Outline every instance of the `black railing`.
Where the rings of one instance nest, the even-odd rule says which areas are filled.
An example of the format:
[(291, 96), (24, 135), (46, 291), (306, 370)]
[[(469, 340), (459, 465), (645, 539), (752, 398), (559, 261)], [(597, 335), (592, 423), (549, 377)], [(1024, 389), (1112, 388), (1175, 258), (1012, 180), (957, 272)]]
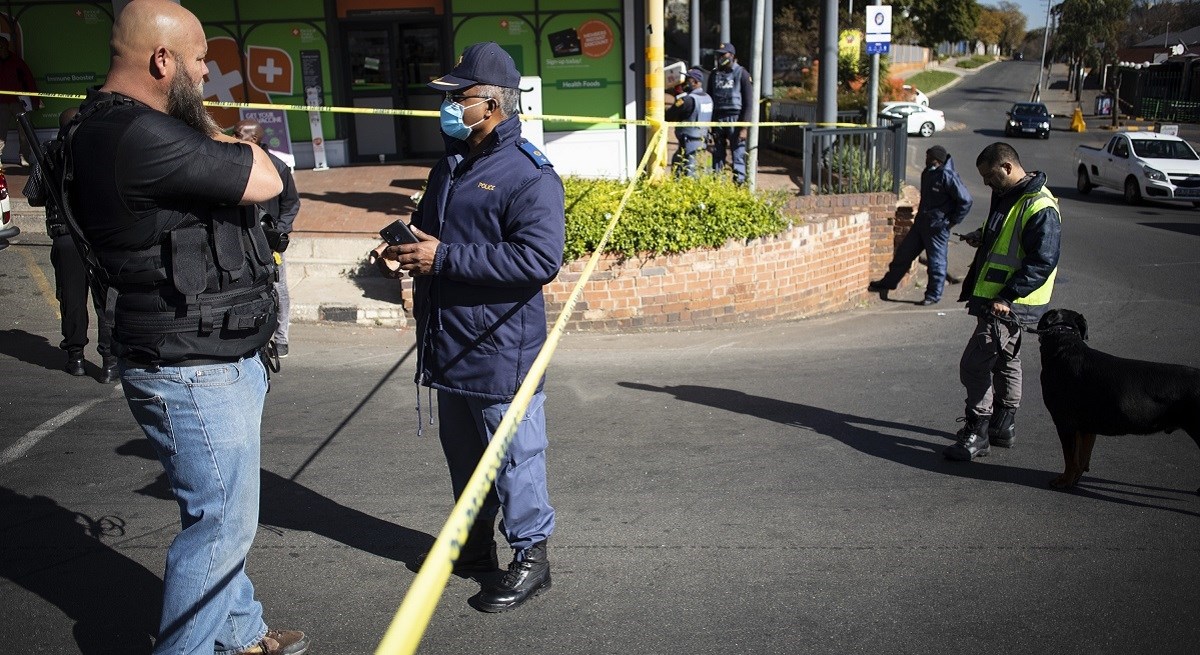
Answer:
[[(897, 194), (905, 182), (907, 137), (904, 122), (886, 122), (877, 127), (816, 127), (816, 107), (811, 103), (777, 101), (772, 103), (767, 120), (778, 122), (801, 122), (806, 124), (790, 126), (763, 128), (762, 143), (765, 147), (799, 157), (803, 163), (799, 186), (801, 195), (857, 193), (888, 190)], [(838, 111), (838, 123), (863, 123), (862, 111)]]

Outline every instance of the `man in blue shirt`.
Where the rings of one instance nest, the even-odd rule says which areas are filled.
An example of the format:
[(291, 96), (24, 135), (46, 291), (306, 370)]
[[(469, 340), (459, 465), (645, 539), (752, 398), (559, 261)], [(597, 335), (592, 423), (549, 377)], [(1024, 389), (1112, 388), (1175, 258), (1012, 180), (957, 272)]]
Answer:
[[(420, 242), (387, 247), (379, 263), (391, 261), (414, 277), (414, 310), (418, 349), (417, 383), (437, 390), (440, 435), (456, 498), (462, 492), (547, 337), (547, 324), (542, 287), (556, 277), (562, 262), (565, 229), (563, 184), (542, 151), (521, 137), (519, 74), (511, 57), (494, 42), (470, 45), (451, 72), (428, 85), (446, 94), (440, 113), (447, 154), (434, 166), (410, 225)], [(547, 442), (543, 405), (546, 398), (540, 386), (526, 410), (454, 570), (462, 575), (495, 570), (494, 518), (503, 509), (502, 530), (515, 555), (500, 583), (482, 590), (475, 607), (492, 613), (514, 608), (551, 585), (546, 543), (554, 528), (554, 510), (548, 500), (545, 457)]]

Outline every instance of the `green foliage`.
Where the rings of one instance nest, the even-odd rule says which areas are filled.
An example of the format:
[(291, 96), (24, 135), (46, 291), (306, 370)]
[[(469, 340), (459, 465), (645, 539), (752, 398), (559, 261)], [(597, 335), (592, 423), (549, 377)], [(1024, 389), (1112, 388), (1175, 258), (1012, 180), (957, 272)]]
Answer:
[(969, 58), (960, 60), (956, 63), (956, 67), (967, 69), (974, 69), (989, 63), (995, 60), (994, 56), (986, 55), (976, 55)]
[(932, 47), (941, 42), (955, 42), (969, 39), (974, 35), (981, 11), (975, 0), (913, 0), (909, 10), (913, 17), (920, 19), (913, 22), (919, 37), (919, 44)]
[(909, 84), (925, 92), (936, 90), (961, 77), (948, 71), (928, 70), (913, 75), (905, 80), (905, 83)]
[[(786, 198), (783, 192), (753, 192), (724, 178), (704, 174), (697, 179), (667, 177), (660, 181), (639, 181), (607, 245), (606, 252), (634, 258), (640, 254), (671, 254), (702, 248), (719, 248), (731, 239), (751, 239), (780, 233), (791, 224), (781, 211)], [(595, 250), (626, 188), (626, 182), (568, 177), (564, 181), (566, 203), (566, 242), (563, 260), (570, 261), (587, 255)]]
[(874, 192), (891, 190), (893, 181), (892, 175), (881, 167), (870, 165), (867, 159), (867, 151), (861, 146), (851, 144), (847, 147), (838, 147), (831, 151), (827, 163), (830, 174), (828, 183), (822, 185), (821, 193), (857, 193)]

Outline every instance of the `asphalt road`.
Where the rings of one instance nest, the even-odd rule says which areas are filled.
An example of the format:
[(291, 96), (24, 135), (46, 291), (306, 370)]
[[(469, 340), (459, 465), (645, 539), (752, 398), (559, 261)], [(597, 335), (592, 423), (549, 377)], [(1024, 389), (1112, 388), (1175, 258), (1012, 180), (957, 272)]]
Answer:
[[(466, 605), (478, 584), (452, 577), (421, 643), (424, 653), (1089, 653), (1195, 653), (1200, 634), (1194, 611), (1200, 601), (1200, 453), (1186, 434), (1099, 438), (1090, 472), (1075, 492), (1055, 492), (1046, 485), (1061, 469), (1061, 452), (1041, 399), (1036, 340), (1024, 342), (1026, 382), (1016, 447), (966, 465), (941, 459), (963, 409), (956, 362), (973, 320), (946, 300), (930, 309), (885, 302), (821, 319), (696, 332), (568, 335), (553, 362), (548, 379), (551, 494), (560, 519), (551, 547), (554, 589), (512, 613), (486, 616)], [(0, 653), (147, 653), (156, 618), (163, 556), (179, 520), (160, 471), (117, 389), (62, 373), (55, 315), (40, 278), (49, 276), (48, 247), (25, 242), (0, 253), (0, 426)], [(450, 508), (449, 485), (434, 427), (417, 439), (411, 332), (298, 324), (284, 371), (274, 378), (264, 421), (262, 525), (248, 564), (272, 626), (303, 628), (315, 636), (314, 654), (372, 653)], [(1054, 305), (1082, 311), (1090, 321), (1092, 346), (1125, 356), (1200, 365), (1196, 325), (1200, 324), (1200, 213), (1185, 205), (1124, 206), (1116, 193), (1075, 194), (1068, 155), (1075, 144), (1104, 137), (1055, 131), (1049, 140), (1016, 143), (1028, 167), (1046, 170), (1064, 211), (1064, 251)], [(1007, 63), (989, 67), (934, 99), (961, 128), (912, 145), (945, 144), (980, 202), (965, 228), (981, 222), (987, 197), (972, 166), (975, 153), (999, 136), (1003, 111), (1037, 76), (1033, 64)]]

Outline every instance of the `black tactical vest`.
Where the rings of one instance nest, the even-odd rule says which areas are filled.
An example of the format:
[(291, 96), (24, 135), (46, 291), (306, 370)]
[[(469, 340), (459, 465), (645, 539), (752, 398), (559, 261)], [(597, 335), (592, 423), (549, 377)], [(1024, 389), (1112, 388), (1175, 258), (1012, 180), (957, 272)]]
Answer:
[[(103, 283), (118, 290), (113, 329), (114, 354), (142, 364), (168, 364), (207, 359), (236, 359), (258, 350), (270, 340), (278, 323), (278, 300), (273, 286), (278, 274), (273, 255), (253, 206), (214, 207), (208, 216), (189, 215), (188, 221), (163, 234), (160, 242), (144, 250), (130, 251), (106, 248), (104, 243), (87, 243), (89, 271)], [(67, 222), (77, 240), (83, 237), (75, 219), (81, 208), (75, 204), (79, 189), (72, 161), (71, 140), (80, 124), (99, 111), (127, 101), (108, 94), (89, 95), (89, 101), (62, 133), (62, 187), (64, 204), (70, 214)]]

